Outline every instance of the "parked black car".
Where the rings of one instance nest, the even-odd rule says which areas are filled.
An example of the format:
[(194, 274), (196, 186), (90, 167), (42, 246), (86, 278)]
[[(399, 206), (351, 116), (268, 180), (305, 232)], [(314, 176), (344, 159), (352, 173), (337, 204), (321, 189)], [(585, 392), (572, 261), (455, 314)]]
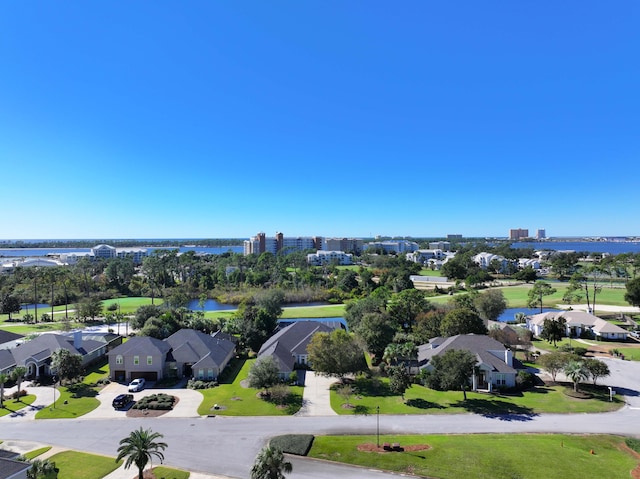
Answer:
[(122, 409), (129, 405), (133, 400), (133, 398), (134, 398), (132, 394), (120, 394), (113, 399), (112, 406), (116, 409)]

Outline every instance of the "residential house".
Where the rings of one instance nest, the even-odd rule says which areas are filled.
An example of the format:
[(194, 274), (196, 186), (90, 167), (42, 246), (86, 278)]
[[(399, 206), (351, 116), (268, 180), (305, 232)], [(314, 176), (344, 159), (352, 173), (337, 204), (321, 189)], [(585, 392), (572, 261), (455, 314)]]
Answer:
[(296, 321), (280, 330), (268, 339), (259, 350), (258, 357), (272, 356), (278, 365), (280, 377), (286, 380), (297, 365), (308, 365), (308, 357), (307, 348), (314, 334), (321, 332), (329, 333), (336, 329), (317, 321)]
[(211, 335), (190, 329), (182, 329), (164, 340), (142, 336), (135, 336), (108, 353), (109, 362), (112, 379), (121, 382), (128, 382), (137, 378), (143, 378), (149, 381), (157, 381), (167, 377), (188, 378), (195, 377), (200, 379), (215, 380), (235, 354), (235, 343), (229, 336), (219, 332)]
[(626, 330), (612, 323), (602, 319), (592, 314), (582, 311), (573, 310), (569, 311), (556, 311), (538, 314), (527, 317), (526, 322), (527, 328), (531, 330), (535, 336), (540, 336), (544, 326), (544, 321), (547, 319), (555, 320), (562, 317), (566, 320), (566, 328), (565, 335), (569, 337), (580, 337), (587, 331), (597, 339), (624, 341), (627, 340), (629, 332)]
[(511, 350), (507, 349), (499, 342), (485, 335), (468, 334), (454, 336), (446, 338), (437, 337), (418, 347), (418, 368), (431, 370), (430, 360), (435, 356), (440, 355), (449, 350), (468, 350), (477, 357), (477, 369), (470, 375), (471, 390), (486, 390), (491, 391), (495, 388), (508, 388), (516, 386), (516, 378), (519, 367), (519, 363), (514, 359)]
[[(85, 338), (83, 331), (77, 331), (67, 335), (63, 334), (44, 333), (9, 350), (14, 360), (14, 366), (24, 366), (27, 370), (26, 378), (34, 378), (51, 375), (51, 357), (56, 350), (65, 349), (72, 354), (81, 356), (83, 366), (87, 366), (103, 357), (111, 346), (121, 341), (120, 337), (111, 333), (98, 334), (94, 332), (92, 338)], [(5, 362), (9, 359), (5, 357)]]
[(215, 380), (235, 355), (235, 341), (230, 340), (230, 336), (220, 332), (209, 335), (193, 329), (181, 329), (165, 340), (172, 348), (172, 354), (174, 361), (169, 367), (175, 367), (178, 377), (192, 377), (202, 380)]
[(5, 449), (0, 449), (0, 479), (28, 479), (27, 472), (31, 467), (30, 462), (18, 461), (19, 454)]

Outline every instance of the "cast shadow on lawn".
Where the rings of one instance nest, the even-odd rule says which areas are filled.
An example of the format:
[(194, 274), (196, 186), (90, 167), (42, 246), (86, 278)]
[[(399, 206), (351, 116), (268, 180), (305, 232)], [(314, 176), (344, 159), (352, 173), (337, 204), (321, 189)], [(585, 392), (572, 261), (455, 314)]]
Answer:
[(460, 401), (451, 406), (465, 409), (469, 412), (481, 415), (488, 418), (497, 419), (504, 421), (529, 421), (539, 415), (530, 408), (516, 405), (509, 402), (493, 399), (469, 399)]
[(242, 369), (247, 359), (241, 358), (233, 358), (228, 365), (219, 376), (218, 381), (219, 384), (233, 384), (235, 381), (239, 373)]
[(99, 393), (89, 385), (84, 383), (77, 383), (67, 387), (67, 390), (71, 393), (73, 398), (92, 397), (96, 397)]
[(446, 407), (439, 404), (420, 398), (413, 398), (415, 399), (410, 399), (405, 402), (406, 406), (413, 407), (420, 409), (445, 409)]

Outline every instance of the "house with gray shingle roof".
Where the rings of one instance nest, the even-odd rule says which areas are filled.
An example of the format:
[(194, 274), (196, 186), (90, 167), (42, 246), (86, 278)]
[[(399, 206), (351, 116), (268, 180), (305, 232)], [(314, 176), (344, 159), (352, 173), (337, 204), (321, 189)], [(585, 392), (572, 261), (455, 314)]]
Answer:
[(0, 479), (27, 479), (27, 472), (31, 467), (31, 463), (17, 460), (19, 454), (14, 452), (3, 449), (0, 449)]
[(468, 350), (476, 356), (477, 362), (476, 370), (470, 376), (471, 389), (475, 391), (480, 390), (492, 391), (496, 387), (515, 387), (519, 363), (514, 359), (511, 350), (507, 349), (499, 342), (486, 335), (466, 334), (444, 338), (440, 337), (433, 338), (429, 342), (418, 347), (418, 364), (420, 369), (430, 369), (430, 360), (435, 356), (440, 355), (449, 350)]
[(303, 365), (308, 364), (308, 358), (307, 347), (315, 333), (320, 332), (330, 333), (335, 329), (318, 321), (297, 321), (281, 329), (268, 339), (259, 350), (258, 358), (265, 356), (272, 356), (278, 366), (281, 378), (286, 379), (294, 371), (296, 364)]
[[(27, 368), (26, 378), (34, 378), (51, 375), (50, 367), (52, 354), (58, 349), (66, 349), (72, 354), (81, 356), (83, 366), (87, 366), (103, 357), (112, 343), (120, 338), (115, 335), (106, 334), (101, 338), (94, 337), (90, 339), (85, 337), (83, 331), (76, 331), (68, 335), (62, 334), (44, 333), (36, 337), (8, 350), (14, 359), (14, 366), (23, 366)], [(9, 360), (3, 352), (0, 356), (0, 370), (4, 369), (3, 365)]]
[(155, 381), (169, 377), (181, 378), (186, 377), (207, 380), (215, 380), (235, 354), (235, 343), (225, 335), (216, 333), (209, 335), (193, 329), (181, 329), (164, 340), (142, 336), (135, 336), (108, 353), (111, 375), (111, 379), (121, 382), (128, 382), (136, 378), (142, 377), (149, 381)]

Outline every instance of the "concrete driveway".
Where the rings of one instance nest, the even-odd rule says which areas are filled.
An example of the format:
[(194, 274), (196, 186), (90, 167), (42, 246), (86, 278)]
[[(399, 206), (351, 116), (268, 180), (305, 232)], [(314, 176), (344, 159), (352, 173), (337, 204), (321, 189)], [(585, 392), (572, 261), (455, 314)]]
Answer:
[[(159, 417), (181, 417), (186, 418), (199, 416), (197, 410), (203, 400), (202, 394), (195, 390), (179, 388), (146, 388), (141, 391), (132, 393), (135, 401), (152, 394), (162, 393), (174, 396), (178, 398), (178, 402), (173, 409)], [(88, 419), (113, 418), (119, 418), (126, 417), (126, 410), (115, 410), (112, 406), (113, 399), (118, 395), (123, 393), (127, 393), (127, 385), (112, 382), (103, 388), (96, 398), (100, 401), (100, 406), (82, 417)]]
[(330, 387), (337, 379), (316, 375), (313, 371), (305, 371), (305, 377), (303, 395), (303, 402), (302, 407), (296, 416), (335, 416), (338, 414), (330, 407)]

